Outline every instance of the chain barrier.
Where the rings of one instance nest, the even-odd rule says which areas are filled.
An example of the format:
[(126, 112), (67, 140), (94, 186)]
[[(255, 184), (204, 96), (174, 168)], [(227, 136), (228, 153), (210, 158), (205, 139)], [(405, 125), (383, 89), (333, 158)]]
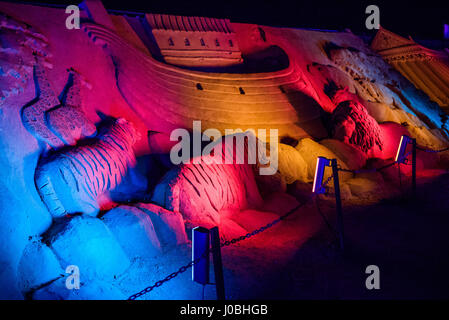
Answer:
[(134, 300), (137, 298), (150, 292), (156, 288), (161, 286), (166, 282), (172, 279), (185, 272), (189, 269), (194, 265), (198, 263), (203, 259), (207, 257), (212, 249), (208, 250), (210, 251), (207, 251), (202, 255), (196, 259), (181, 267), (176, 271), (170, 274), (166, 277), (163, 279), (156, 282), (151, 286), (149, 286), (137, 293), (132, 295), (127, 299), (129, 300)]
[(418, 146), (417, 145), (416, 149), (422, 151), (429, 153), (439, 153), (444, 152), (449, 150), (449, 147), (443, 149), (437, 150), (433, 150)]
[[(358, 173), (359, 173), (379, 172), (390, 167), (396, 164), (396, 162), (393, 162), (378, 168), (367, 169), (363, 169), (355, 170), (345, 169), (340, 166), (338, 166), (338, 170), (344, 172), (348, 172), (357, 174)], [(428, 149), (420, 146), (416, 146), (416, 149), (424, 152), (431, 153), (439, 153), (444, 152), (449, 150), (449, 147), (443, 149), (437, 150)], [(403, 158), (407, 158), (408, 156), (411, 152), (410, 152)], [(405, 165), (409, 165), (406, 161)]]
[(388, 168), (396, 164), (396, 162), (393, 162), (378, 168), (366, 169), (353, 170), (347, 169), (342, 168), (339, 164), (338, 167), (337, 167), (339, 171), (345, 172), (356, 173), (354, 174), (360, 173), (379, 172)]
[[(220, 248), (232, 245), (234, 244), (252, 237), (272, 227), (281, 221), (285, 219), (307, 204), (314, 198), (318, 195), (314, 193), (303, 203), (298, 205), (283, 215), (269, 223), (257, 229), (242, 236), (228, 240), (220, 244)], [(209, 254), (210, 250), (198, 258), (181, 267), (176, 271), (172, 273), (163, 279), (156, 282), (152, 285), (147, 287), (139, 292), (130, 296), (127, 300), (134, 300), (137, 298), (150, 292), (156, 288), (162, 286), (166, 282), (176, 277), (180, 274), (185, 272), (194, 265), (204, 258)], [(332, 179), (334, 175), (330, 175), (322, 185), (325, 188)]]
[[(232, 245), (252, 237), (272, 227), (294, 213), (318, 195), (314, 193), (304, 202), (268, 224), (244, 235), (224, 242), (220, 244), (220, 248)], [(183, 273), (208, 255), (210, 253), (205, 251), (205, 254), (183, 266), (163, 279), (156, 282), (152, 285), (135, 294), (130, 296), (127, 300), (134, 300), (137, 298), (150, 292), (156, 288), (161, 286), (166, 282), (176, 277), (180, 274)], [(353, 170), (341, 168), (340, 164), (337, 168), (340, 172), (360, 173), (379, 172), (388, 168), (396, 164), (398, 162), (393, 162), (378, 168), (366, 169)], [(433, 150), (418, 146), (417, 149), (428, 153), (438, 153), (448, 151), (449, 147), (438, 150)], [(322, 185), (324, 187), (332, 180), (333, 176), (332, 174)], [(320, 211), (321, 216), (325, 219)]]
[(205, 258), (202, 256), (197, 259), (188, 263), (187, 265), (181, 267), (176, 271), (172, 273), (163, 279), (156, 282), (151, 286), (150, 286), (135, 294), (131, 295), (128, 299), (129, 300), (134, 300), (137, 298), (150, 292), (154, 289), (161, 286), (166, 282), (176, 277), (180, 274), (186, 271), (195, 264), (199, 262), (202, 258)]

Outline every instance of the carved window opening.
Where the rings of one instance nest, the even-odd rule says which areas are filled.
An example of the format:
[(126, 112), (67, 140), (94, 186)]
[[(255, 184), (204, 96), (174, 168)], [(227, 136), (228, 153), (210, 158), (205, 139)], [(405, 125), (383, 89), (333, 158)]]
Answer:
[(233, 41), (231, 40), (227, 41), (229, 42), (229, 46), (231, 47), (235, 46), (233, 44)]
[(215, 39), (215, 44), (218, 48), (220, 45), (220, 44), (218, 40), (219, 39)]
[(205, 42), (203, 38), (200, 38), (200, 42), (201, 46), (205, 46)]
[(240, 94), (244, 95), (245, 93), (245, 92), (242, 87), (239, 87), (239, 90)]
[(258, 27), (258, 28), (260, 35), (261, 39), (265, 42), (266, 42), (266, 34), (264, 30), (260, 27)]
[(170, 37), (168, 40), (169, 47), (170, 46), (174, 46), (174, 42), (172, 38)]
[(184, 42), (185, 44), (185, 46), (190, 46), (190, 42), (188, 38), (185, 38)]
[(201, 84), (199, 82), (198, 84), (197, 82), (196, 87), (198, 90), (203, 90), (203, 88)]

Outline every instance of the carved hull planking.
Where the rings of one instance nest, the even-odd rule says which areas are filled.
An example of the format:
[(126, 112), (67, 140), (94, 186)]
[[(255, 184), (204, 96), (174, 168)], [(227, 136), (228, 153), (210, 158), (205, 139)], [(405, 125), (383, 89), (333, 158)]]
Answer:
[(224, 129), (278, 129), (281, 137), (286, 136), (297, 138), (308, 137), (321, 138), (326, 134), (320, 119), (321, 108), (314, 100), (300, 91), (306, 86), (297, 67), (291, 63), (289, 67), (280, 71), (267, 73), (245, 74), (210, 73), (186, 70), (159, 62), (128, 43), (111, 30), (95, 24), (85, 23), (84, 29), (93, 41), (102, 45), (111, 56), (116, 67), (117, 87), (130, 106), (143, 120), (149, 129), (169, 133), (172, 129), (181, 127), (191, 129), (193, 120), (201, 120), (203, 129), (216, 128), (224, 133)]

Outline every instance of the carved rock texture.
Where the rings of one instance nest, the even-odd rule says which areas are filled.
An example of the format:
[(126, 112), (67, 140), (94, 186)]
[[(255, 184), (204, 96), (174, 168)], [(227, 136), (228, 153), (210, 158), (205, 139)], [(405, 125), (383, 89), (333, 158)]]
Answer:
[(51, 67), (51, 64), (46, 60), (50, 55), (47, 49), (47, 39), (40, 33), (28, 25), (0, 12), (0, 103), (0, 107), (5, 104), (8, 97), (14, 96), (24, 91), (24, 89), (32, 75), (33, 66), (35, 62), (35, 55), (40, 57), (47, 67)]
[(135, 165), (135, 157), (132, 147), (136, 140), (136, 133), (132, 124), (121, 117), (115, 121), (111, 126), (104, 130), (93, 143), (73, 148), (67, 151), (57, 153), (42, 161), (36, 171), (35, 179), (37, 188), (42, 199), (52, 215), (56, 217), (71, 213), (80, 212), (96, 216), (100, 208), (99, 202), (106, 192), (115, 188), (125, 175), (128, 167)]
[(378, 55), (372, 54), (368, 54), (353, 48), (347, 48), (331, 45), (327, 53), (330, 59), (335, 64), (352, 78), (359, 88), (356, 93), (363, 99), (367, 101), (383, 103), (388, 105), (392, 108), (398, 108), (409, 114), (415, 116), (406, 115), (407, 121), (412, 123), (418, 127), (424, 124), (430, 128), (435, 127), (442, 128), (446, 127), (445, 120), (447, 116), (437, 103), (433, 102), (426, 96), (397, 72), (386, 62)]
[[(330, 59), (337, 67), (350, 76), (357, 85), (358, 89), (358, 93), (363, 99), (376, 102), (391, 103), (392, 92), (385, 85), (392, 82), (392, 80), (403, 82), (401, 78), (396, 76), (391, 77), (391, 69), (389, 65), (378, 56), (373, 54), (369, 54), (350, 48), (345, 48), (334, 45), (331, 44), (328, 53)], [(374, 67), (366, 67), (367, 65)]]
[(307, 164), (299, 153), (294, 147), (284, 144), (279, 144), (279, 171), (284, 178), (286, 183), (290, 184), (298, 180), (303, 181), (307, 181)]

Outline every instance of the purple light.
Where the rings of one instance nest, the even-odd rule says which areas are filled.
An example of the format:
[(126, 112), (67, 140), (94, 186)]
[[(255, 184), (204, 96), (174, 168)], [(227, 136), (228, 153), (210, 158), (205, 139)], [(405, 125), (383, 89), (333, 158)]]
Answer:
[(412, 142), (412, 140), (409, 136), (403, 135), (401, 138), (397, 151), (395, 159), (395, 162), (402, 163), (404, 163), (407, 157), (406, 153), (407, 145)]
[(325, 168), (326, 166), (330, 166), (330, 160), (324, 157), (318, 157), (315, 171), (315, 175), (313, 185), (312, 192), (315, 193), (320, 194), (325, 193), (325, 189), (322, 185), (322, 180), (323, 182)]

